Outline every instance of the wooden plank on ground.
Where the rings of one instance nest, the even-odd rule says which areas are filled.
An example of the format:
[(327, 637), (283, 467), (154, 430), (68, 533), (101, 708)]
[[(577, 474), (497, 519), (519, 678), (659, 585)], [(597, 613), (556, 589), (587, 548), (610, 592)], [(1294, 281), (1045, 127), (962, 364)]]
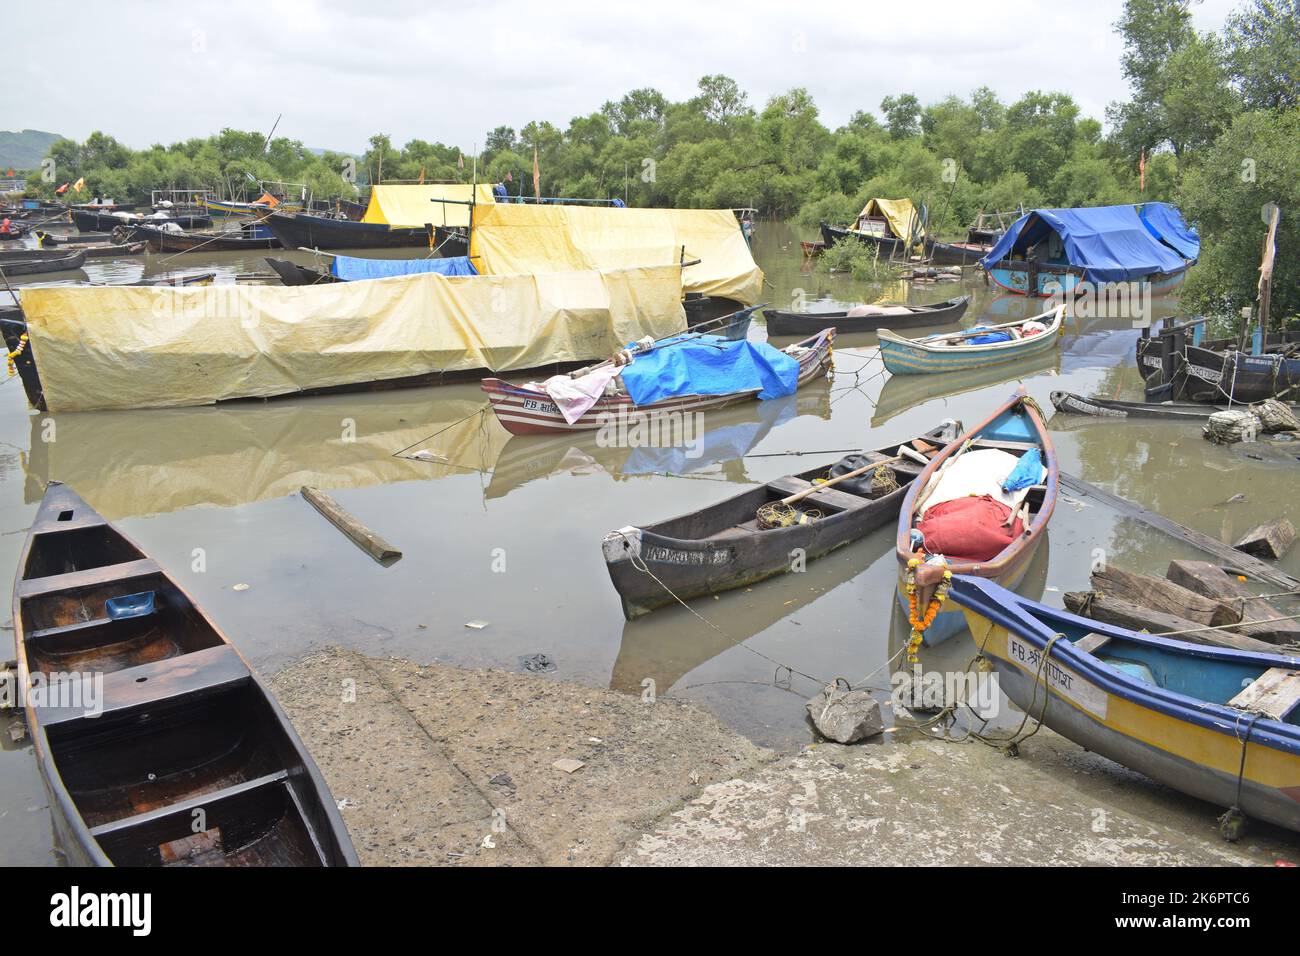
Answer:
[(1278, 653), (1278, 648), (1272, 644), (1229, 631), (1203, 629), (1204, 625), (1176, 616), (1156, 611), (1116, 598), (1093, 594), (1091, 601), (1086, 600), (1091, 592), (1068, 592), (1063, 595), (1066, 609), (1100, 622), (1135, 631), (1145, 630), (1154, 635), (1168, 634), (1172, 638), (1184, 642), (1274, 654)]
[(1296, 539), (1296, 529), (1287, 518), (1282, 517), (1254, 528), (1235, 543), (1234, 548), (1259, 558), (1276, 560), (1281, 558), (1289, 549)]
[(1221, 601), (1241, 611), (1241, 622), (1233, 626), (1233, 630), (1264, 640), (1279, 642), (1300, 642), (1300, 620), (1275, 620), (1286, 615), (1258, 597), (1241, 583), (1215, 564), (1203, 561), (1172, 561), (1166, 574), (1170, 580), (1198, 593)]
[(1203, 595), (1166, 579), (1125, 571), (1108, 565), (1093, 572), (1091, 578), (1092, 590), (1158, 611), (1186, 618), (1201, 624), (1220, 626), (1238, 623), (1241, 618), (1240, 612), (1222, 602)]

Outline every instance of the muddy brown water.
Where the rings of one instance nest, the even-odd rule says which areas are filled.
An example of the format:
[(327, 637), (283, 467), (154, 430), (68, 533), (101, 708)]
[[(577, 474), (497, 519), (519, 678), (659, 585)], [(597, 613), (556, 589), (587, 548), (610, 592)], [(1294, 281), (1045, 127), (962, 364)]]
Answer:
[[(813, 677), (859, 679), (880, 669), (905, 639), (896, 607), (892, 526), (783, 578), (625, 622), (600, 555), (605, 532), (699, 508), (753, 484), (832, 461), (846, 451), (908, 439), (951, 417), (974, 424), (1022, 384), (1049, 414), (1052, 389), (1137, 400), (1141, 388), (1133, 357), (1137, 332), (1129, 318), (1071, 319), (1059, 349), (1046, 359), (973, 373), (889, 378), (874, 355), (874, 335), (844, 336), (837, 343), (835, 376), (789, 398), (708, 413), (697, 457), (680, 448), (603, 448), (594, 436), (511, 438), (495, 423), (476, 384), (201, 408), (45, 415), (30, 410), (16, 377), (0, 386), (0, 567), (11, 573), (46, 480), (63, 480), (133, 537), (183, 583), (259, 669), (270, 673), (317, 647), (339, 643), (369, 654), (519, 670), (521, 657), (542, 653), (555, 661), (555, 676), (640, 694), (645, 687), (698, 701), (755, 741), (783, 749), (810, 739), (802, 703), (819, 688), (814, 681), (777, 671), (774, 660)], [(1248, 447), (1220, 448), (1201, 439), (1198, 425), (1100, 421), (1054, 415), (1051, 425), (1064, 470), (1224, 540), (1293, 508), (1295, 456), (1256, 458)], [(1196, 556), (1180, 543), (1092, 503), (1071, 502), (1059, 503), (1045, 547), (1022, 590), (1058, 606), (1063, 591), (1082, 588), (1098, 555), (1123, 568), (1162, 572), (1169, 559)], [(974, 300), (962, 324), (1023, 318), (1042, 304), (990, 290), (973, 269), (960, 284), (865, 283), (808, 270), (792, 227), (764, 221), (755, 236), (755, 253), (769, 280), (767, 298), (781, 307), (797, 298), (923, 304), (968, 292)], [(0, 756), (0, 863), (54, 863), (46, 798), (28, 745), (9, 745)], [(83, 272), (41, 280), (122, 282), (173, 270), (268, 273), (260, 255), (195, 253), (88, 262)], [(295, 494), (303, 484), (326, 488), (350, 511), (405, 553), (395, 565), (381, 568)], [(960, 669), (971, 654), (964, 636), (928, 654), (927, 666)], [(1179, 313), (1173, 298), (1153, 302), (1155, 319)], [(1282, 564), (1300, 574), (1299, 550)], [(430, 451), (431, 461), (394, 455)], [(887, 670), (869, 683), (888, 688)]]

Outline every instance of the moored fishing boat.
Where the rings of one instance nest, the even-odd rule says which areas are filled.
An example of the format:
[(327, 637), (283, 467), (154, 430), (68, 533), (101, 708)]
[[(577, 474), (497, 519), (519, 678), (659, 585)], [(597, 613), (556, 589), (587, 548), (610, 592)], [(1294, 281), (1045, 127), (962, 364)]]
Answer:
[[(86, 258), (86, 251), (63, 254), (44, 252), (43, 257), (6, 258), (4, 254), (0, 252), (0, 269), (6, 277), (15, 277), (77, 270), (81, 268)], [(43, 250), (33, 250), (39, 252)]]
[(912, 654), (922, 642), (932, 646), (952, 637), (964, 628), (963, 612), (951, 602), (947, 592), (953, 574), (967, 574), (989, 579), (1013, 589), (1022, 581), (1043, 538), (1055, 507), (1059, 485), (1059, 467), (1056, 452), (1036, 404), (1021, 389), (982, 422), (938, 453), (909, 489), (899, 514), (896, 554), (899, 565), (899, 599), (909, 614)]
[(132, 227), (134, 237), (146, 241), (152, 252), (179, 252), (197, 249), (212, 251), (240, 251), (277, 248), (280, 242), (273, 238), (253, 238), (237, 230), (210, 232), (205, 231), (177, 232), (150, 225), (142, 224)]
[[(871, 452), (775, 480), (703, 509), (643, 527), (625, 527), (604, 536), (602, 549), (612, 583), (619, 594), (625, 618), (632, 619), (665, 604), (748, 585), (791, 570), (792, 554), (798, 549), (805, 559), (813, 559), (858, 539), (893, 520), (906, 489), (924, 467), (928, 456), (955, 439), (961, 431), (960, 423), (948, 422), (907, 443), (888, 445)], [(789, 510), (787, 520), (767, 521), (765, 509), (778, 504)], [(792, 497), (806, 493), (806, 497), (785, 505)]]
[(1210, 404), (1247, 404), (1275, 397), (1290, 401), (1300, 398), (1300, 332), (1273, 332), (1256, 353), (1241, 349), (1237, 340), (1225, 339), (1198, 341), (1186, 335), (1187, 326), (1181, 326), (1154, 336), (1138, 338), (1137, 362), (1144, 379), (1147, 397)]
[(159, 225), (163, 223), (173, 223), (183, 229), (207, 229), (213, 226), (211, 217), (207, 215), (183, 215), (173, 216), (157, 215), (147, 216), (131, 213), (120, 212), (114, 213), (74, 208), (71, 212), (73, 221), (80, 232), (112, 232), (124, 228), (129, 229), (138, 225)]
[[(65, 486), (53, 481), (46, 491), (19, 560), (13, 607), (18, 680), (23, 690), (45, 685), (45, 699), (27, 693), (24, 705), (38, 765), (48, 791), (57, 839), (73, 865), (188, 866), (356, 866), (356, 854), (325, 782), (282, 711), (246, 660), (168, 573)], [(99, 688), (93, 707), (83, 695), (92, 673)]]
[[(963, 609), (978, 651), (996, 669), (1000, 690), (1029, 716), (1080, 745), (1190, 795), (1293, 830), (1300, 830), (1300, 658), (1182, 642), (1176, 638), (1134, 632), (1035, 603), (986, 580), (957, 576), (949, 598)], [(1230, 812), (1221, 819), (1221, 832), (1234, 840), (1239, 833), (1241, 818)]]
[[(1227, 406), (1189, 402), (1182, 403), (1172, 402), (1129, 402), (1082, 396), (1064, 391), (1053, 391), (1050, 396), (1053, 406), (1063, 413), (1084, 415), (1093, 417), (1119, 419), (1158, 419), (1195, 422), (1204, 422), (1210, 415)], [(1292, 410), (1300, 410), (1300, 406), (1293, 405)]]
[[(339, 218), (275, 212), (260, 218), (259, 222), (269, 227), (284, 248), (345, 249), (417, 247), (437, 248), (451, 237), (451, 230), (431, 225), (416, 227), (395, 227), (385, 223), (363, 222)], [(465, 245), (463, 241), (449, 243), (460, 250), (452, 254), (464, 255)]]
[[(637, 427), (641, 424), (681, 421), (681, 416), (760, 398), (768, 390), (756, 381), (751, 387), (708, 393), (690, 391), (638, 404), (630, 394), (623, 375), (617, 375), (612, 360), (563, 376), (574, 381), (590, 375), (601, 376), (599, 396), (585, 404), (586, 408), (571, 419), (543, 382), (515, 385), (496, 378), (483, 379), (481, 385), (500, 424), (513, 435), (561, 433), (615, 427)], [(790, 391), (829, 372), (832, 362), (831, 350), (836, 331), (830, 327), (801, 342), (786, 347), (778, 353), (798, 364), (791, 372)], [(718, 336), (703, 337), (695, 333), (657, 343), (648, 350), (649, 354), (674, 347), (676, 341), (690, 339), (712, 350), (723, 351), (716, 343), (725, 343), (736, 348), (772, 347), (760, 343), (730, 342)], [(566, 393), (584, 386), (565, 384)], [(673, 376), (680, 384), (682, 375)]]
[(38, 239), (42, 239), (41, 248), (9, 251), (0, 251), (0, 263), (22, 259), (37, 259), (82, 252), (89, 258), (106, 258), (141, 254), (146, 248), (146, 243), (142, 241), (125, 244), (104, 243), (58, 243), (48, 244), (43, 241), (48, 234), (38, 233)]
[(1179, 286), (1199, 253), (1199, 239), (1174, 207), (1153, 203), (1143, 207), (1144, 217), (1134, 205), (1033, 210), (1015, 222), (979, 262), (994, 283), (1014, 294), (1042, 297), (1073, 295), (1086, 290), (1096, 293), (1113, 286), (1129, 295), (1144, 292), (1154, 296), (1167, 294)]
[(882, 360), (891, 374), (925, 374), (976, 368), (1029, 358), (1051, 351), (1056, 345), (1064, 328), (1065, 307), (1060, 305), (1031, 318), (992, 326), (977, 326), (960, 333), (939, 333), (917, 339), (908, 339), (885, 328), (877, 330)]
[(790, 311), (765, 308), (763, 312), (769, 335), (805, 335), (833, 323), (839, 335), (875, 331), (887, 324), (892, 328), (905, 328), (943, 325), (957, 322), (964, 314), (972, 297), (965, 295), (926, 305), (916, 306), (882, 304), (862, 306), (842, 311)]

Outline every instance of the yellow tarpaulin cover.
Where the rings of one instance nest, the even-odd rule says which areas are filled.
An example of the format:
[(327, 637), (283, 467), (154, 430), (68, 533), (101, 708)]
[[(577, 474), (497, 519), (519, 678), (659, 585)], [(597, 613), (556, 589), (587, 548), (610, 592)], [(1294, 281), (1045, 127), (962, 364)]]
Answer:
[(924, 230), (920, 216), (910, 199), (899, 199), (895, 200), (871, 198), (859, 215), (859, 220), (865, 216), (884, 217), (888, 223), (895, 237), (905, 239), (910, 237), (923, 238)]
[(685, 291), (728, 298), (747, 306), (759, 302), (763, 278), (731, 210), (688, 210), (594, 207), (500, 203), (475, 208), (475, 223), (471, 233), (471, 254), (475, 267), (485, 274), (525, 273), (585, 269), (610, 269), (680, 262), (683, 245), (687, 261), (702, 260), (684, 270), (683, 284)]
[(22, 291), (33, 355), (50, 412), (197, 405), (233, 398), (275, 396), (316, 388), (370, 383), (454, 371), (482, 369), (501, 371), (607, 357), (622, 345), (647, 335), (660, 338), (686, 329), (678, 267), (524, 275), (449, 277), (427, 274), (299, 287), (231, 285), (200, 287), (43, 287)]
[[(472, 184), (386, 185), (372, 186), (368, 207), (361, 222), (387, 224), (398, 227), (418, 227), (431, 223), (436, 226), (467, 227), (470, 220), (470, 208), (467, 204), (473, 194), (475, 203), (492, 204), (494, 200), (491, 184), (478, 184), (476, 194)], [(444, 203), (438, 200), (453, 200)]]

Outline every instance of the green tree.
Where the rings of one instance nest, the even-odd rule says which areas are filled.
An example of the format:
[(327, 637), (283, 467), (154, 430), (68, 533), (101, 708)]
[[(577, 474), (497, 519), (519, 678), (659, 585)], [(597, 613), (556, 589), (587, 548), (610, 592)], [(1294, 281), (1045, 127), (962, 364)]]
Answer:
[(1300, 105), (1300, 3), (1296, 0), (1252, 0), (1246, 7), (1229, 15), (1225, 27), (1230, 68), (1248, 109), (1286, 109)]

